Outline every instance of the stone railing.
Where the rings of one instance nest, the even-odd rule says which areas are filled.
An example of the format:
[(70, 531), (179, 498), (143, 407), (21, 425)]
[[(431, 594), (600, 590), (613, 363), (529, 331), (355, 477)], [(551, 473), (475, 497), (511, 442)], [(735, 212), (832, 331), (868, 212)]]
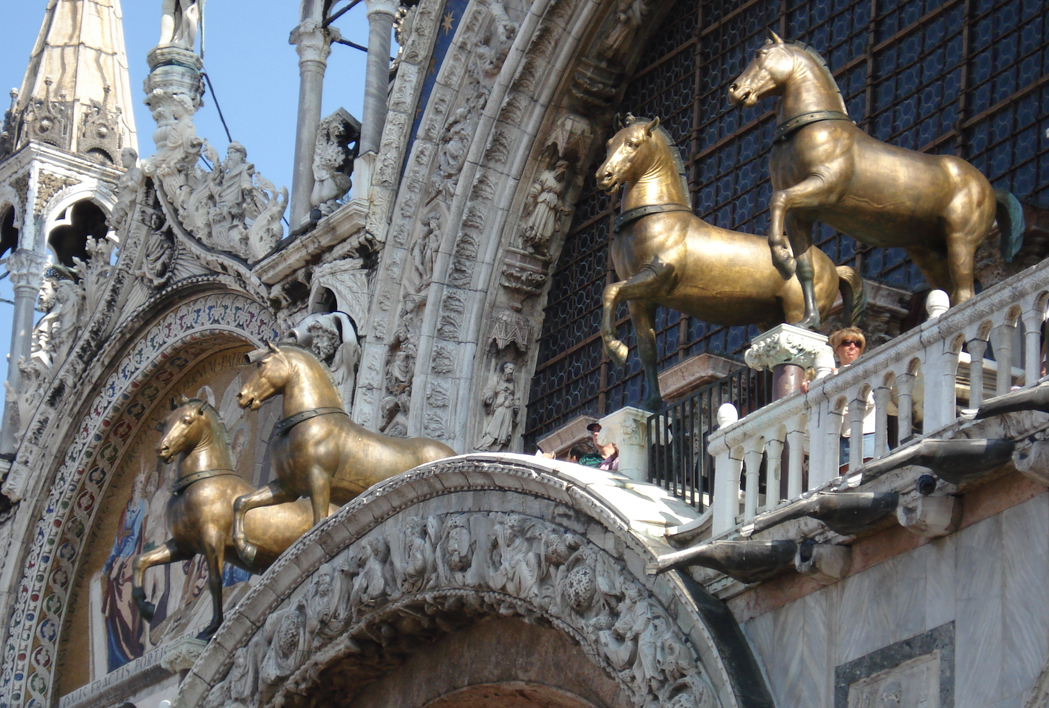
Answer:
[[(1049, 292), (1049, 263), (1028, 269), (948, 311), (930, 309), (930, 320), (870, 352), (838, 373), (812, 382), (807, 393), (786, 396), (737, 421), (731, 407), (719, 411), (720, 428), (709, 437), (709, 450), (716, 460), (711, 535), (722, 536), (785, 500), (833, 483), (847, 468), (838, 462), (841, 433), (848, 428), (852, 442), (846, 466), (853, 470), (886, 454), (892, 446), (919, 438), (948, 436), (960, 408), (978, 408), (987, 394), (1001, 395), (1015, 386), (1032, 385), (1043, 376), (1042, 331)], [(864, 459), (862, 445), (864, 418), (873, 401), (875, 428), (873, 458)], [(1010, 362), (1012, 366), (999, 366), (995, 362)], [(843, 429), (844, 410), (849, 418)]]

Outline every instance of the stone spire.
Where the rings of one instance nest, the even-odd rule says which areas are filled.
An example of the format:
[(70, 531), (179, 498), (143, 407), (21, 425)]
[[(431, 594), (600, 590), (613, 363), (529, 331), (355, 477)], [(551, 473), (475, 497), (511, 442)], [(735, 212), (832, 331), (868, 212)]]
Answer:
[(123, 32), (120, 0), (49, 0), (45, 17), (20, 90), (5, 121), (4, 131), (6, 140), (0, 142), (0, 158), (7, 152), (16, 150), (32, 140), (80, 154), (102, 165), (120, 167), (120, 149), (127, 147), (138, 148), (132, 108), (132, 97)]

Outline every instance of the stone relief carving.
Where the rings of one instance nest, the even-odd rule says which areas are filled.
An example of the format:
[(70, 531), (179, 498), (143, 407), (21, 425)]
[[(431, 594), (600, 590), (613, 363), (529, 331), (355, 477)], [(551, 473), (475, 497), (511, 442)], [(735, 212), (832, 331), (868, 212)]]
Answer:
[(51, 98), (52, 78), (48, 76), (44, 78), (45, 92), (44, 97), (35, 97), (30, 99), (21, 117), (21, 128), (17, 137), (18, 143), (23, 144), (29, 140), (50, 144), (63, 149), (69, 149), (71, 133), (70, 127), (72, 106), (63, 93), (59, 95), (57, 101)]
[(384, 396), (380, 403), (381, 420), (380, 425), (382, 432), (389, 435), (406, 436), (415, 364), (417, 354), (418, 318), (418, 311), (423, 301), (416, 297), (407, 297), (402, 305), (400, 322), (389, 343), (385, 379)]
[(360, 123), (345, 110), (341, 108), (320, 121), (314, 153), (313, 172), (315, 181), (311, 196), (311, 205), (318, 210), (317, 217), (323, 217), (333, 212), (338, 206), (338, 200), (348, 192), (352, 185), (351, 178), (361, 127)]
[[(196, 134), (193, 116), (199, 102), (186, 94), (156, 89), (145, 99), (158, 125), (153, 135), (158, 151), (143, 163), (144, 175), (153, 177), (174, 207), (183, 227), (206, 246), (252, 262), (259, 260), (271, 251), (283, 235), (281, 220), (288, 201), (287, 188), (280, 188), (256, 173), (253, 164), (247, 161), (247, 150), (237, 142), (229, 144), (226, 160), (222, 161), (215, 150)], [(203, 151), (214, 167), (208, 173), (196, 165)]]
[(568, 162), (562, 159), (557, 161), (554, 165), (543, 170), (527, 194), (523, 214), (525, 221), (520, 233), (521, 242), (539, 256), (549, 257), (552, 236), (560, 229), (563, 219), (572, 211), (563, 204), (567, 176)]
[(145, 175), (143, 171), (138, 165), (138, 152), (131, 147), (121, 150), (121, 161), (125, 171), (116, 184), (117, 200), (107, 219), (107, 224), (112, 230), (117, 230), (133, 211), (145, 182)]
[(81, 326), (84, 312), (84, 288), (66, 273), (50, 268), (46, 273), (41, 287), (37, 308), (45, 313), (33, 329), (31, 354), (28, 360), (22, 356), (16, 363), (22, 378), (22, 390), (17, 400), (18, 422), (17, 439), (21, 438), (55, 373), (65, 361)]
[(34, 205), (34, 209), (37, 214), (41, 213), (50, 200), (59, 192), (66, 187), (78, 184), (79, 179), (69, 176), (50, 173), (41, 171), (38, 175), (37, 180), (36, 198)]
[(85, 247), (87, 258), (86, 262), (76, 257), (73, 258), (75, 269), (80, 278), (80, 282), (84, 295), (85, 315), (92, 313), (100, 301), (103, 292), (114, 272), (114, 267), (111, 263), (112, 256), (117, 243), (108, 238), (96, 239), (88, 237)]
[(218, 705), (224, 697), (236, 705), (266, 706), (281, 703), (289, 693), (307, 693), (329, 663), (350, 652), (366, 668), (373, 656), (363, 647), (379, 642), (390, 652), (419, 643), (411, 636), (431, 637), (479, 616), (519, 616), (543, 623), (555, 620), (562, 631), (569, 631), (588, 653), (628, 688), (637, 707), (714, 708), (716, 697), (698, 664), (696, 654), (659, 602), (612, 558), (584, 538), (554, 523), (520, 513), (461, 512), (388, 522), (318, 569), (303, 593), (269, 616), (263, 629), (234, 654), (232, 669), (210, 694), (208, 702)]
[(309, 349), (323, 362), (328, 366), (347, 412), (351, 411), (362, 350), (358, 340), (356, 328), (347, 314), (342, 312), (334, 312), (326, 314), (312, 314), (305, 318), (291, 333), (292, 340)]
[(109, 106), (110, 85), (106, 83), (103, 88), (104, 92), (102, 101), (91, 100), (89, 109), (84, 113), (77, 148), (79, 152), (96, 162), (108, 166), (115, 166), (121, 146), (122, 138), (119, 123), (122, 111), (119, 106), (111, 110)]
[(144, 246), (142, 261), (142, 266), (136, 273), (139, 279), (146, 283), (153, 289), (158, 289), (162, 287), (171, 279), (172, 265), (176, 256), (176, 244), (166, 223), (162, 228), (151, 229)]
[(510, 445), (521, 406), (521, 400), (516, 391), (515, 371), (515, 363), (507, 361), (502, 364), (495, 379), (483, 392), (482, 400), (484, 411), (484, 427), (477, 449), (491, 451), (506, 450)]
[(519, 311), (501, 308), (494, 313), (492, 328), (487, 341), (490, 346), (494, 345), (495, 352), (501, 352), (513, 344), (521, 354), (526, 353), (532, 339), (532, 326), (530, 320)]

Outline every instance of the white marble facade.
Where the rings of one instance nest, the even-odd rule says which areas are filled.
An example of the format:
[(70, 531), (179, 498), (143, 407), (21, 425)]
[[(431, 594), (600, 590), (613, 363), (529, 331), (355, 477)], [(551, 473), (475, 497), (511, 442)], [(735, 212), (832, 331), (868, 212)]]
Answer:
[[(1042, 494), (948, 536), (906, 552), (808, 596), (744, 622), (743, 628), (764, 667), (777, 706), (834, 706), (835, 668), (912, 637), (954, 622), (955, 684), (953, 692), (955, 708), (1027, 708), (1027, 697), (1049, 657), (1049, 530), (1049, 494)], [(872, 705), (927, 705), (907, 702), (906, 696), (920, 676), (906, 663), (895, 670), (905, 696), (900, 704), (878, 695)], [(857, 685), (847, 706), (869, 705), (855, 698), (863, 689)]]

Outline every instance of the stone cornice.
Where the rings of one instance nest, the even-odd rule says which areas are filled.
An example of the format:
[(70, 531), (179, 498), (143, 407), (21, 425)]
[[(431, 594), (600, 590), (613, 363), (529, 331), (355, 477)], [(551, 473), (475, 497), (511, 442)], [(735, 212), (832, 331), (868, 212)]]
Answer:
[(283, 279), (300, 268), (314, 261), (332, 248), (357, 233), (362, 239), (368, 212), (367, 202), (362, 199), (354, 199), (316, 225), (311, 231), (297, 236), (292, 236), (287, 244), (282, 246), (257, 263), (251, 271), (269, 286), (278, 283)]

